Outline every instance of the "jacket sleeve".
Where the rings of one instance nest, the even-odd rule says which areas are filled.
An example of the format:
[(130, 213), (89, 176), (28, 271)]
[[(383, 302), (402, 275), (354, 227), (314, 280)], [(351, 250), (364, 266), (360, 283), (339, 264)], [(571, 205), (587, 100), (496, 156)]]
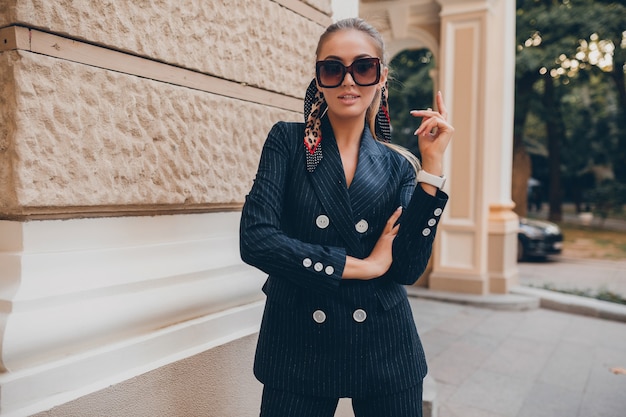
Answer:
[(415, 185), (415, 175), (407, 175), (401, 190), (401, 203), (404, 208), (399, 220), (400, 226), (398, 234), (393, 243), (393, 263), (386, 276), (401, 284), (411, 285), (416, 282), (425, 270), (431, 255), (435, 234), (448, 198), (446, 193), (439, 191), (433, 196), (425, 192), (419, 184)]
[(346, 260), (346, 252), (345, 248), (312, 244), (287, 236), (281, 228), (286, 185), (293, 156), (301, 147), (295, 147), (301, 142), (292, 140), (300, 131), (295, 124), (279, 123), (275, 124), (270, 132), (263, 148), (256, 177), (243, 207), (240, 225), (240, 253), (243, 261), (277, 278), (287, 279), (300, 286), (310, 289), (333, 289), (339, 286)]

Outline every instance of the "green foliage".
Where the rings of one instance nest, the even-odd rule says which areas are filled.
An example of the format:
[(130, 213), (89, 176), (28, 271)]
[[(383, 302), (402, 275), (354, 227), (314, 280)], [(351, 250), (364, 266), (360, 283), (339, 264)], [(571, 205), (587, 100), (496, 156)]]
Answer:
[(607, 289), (603, 288), (597, 291), (594, 291), (590, 289), (566, 289), (558, 288), (551, 284), (544, 284), (539, 288), (543, 289), (556, 292), (590, 298), (621, 304), (626, 304), (626, 299), (621, 296), (621, 295)]
[(419, 154), (416, 137), (413, 133), (419, 125), (419, 120), (410, 115), (410, 110), (433, 107), (433, 82), (429, 74), (430, 70), (434, 68), (435, 63), (431, 52), (425, 49), (418, 50), (406, 50), (397, 55), (390, 63), (389, 92), (389, 109), (392, 126), (392, 141), (405, 147), (415, 154)]
[(594, 213), (604, 220), (612, 213), (621, 214), (626, 203), (626, 185), (613, 180), (606, 180), (587, 192), (587, 198), (592, 204)]
[[(516, 106), (515, 131), (520, 132), (528, 151), (542, 150), (543, 158), (533, 158), (533, 175), (549, 186), (550, 179), (536, 174), (549, 171), (538, 164), (556, 166), (563, 178), (565, 197), (579, 201), (581, 189), (577, 189), (584, 183), (593, 188), (594, 180), (584, 179), (598, 166), (613, 168), (619, 181), (626, 182), (626, 170), (623, 162), (626, 158), (626, 93), (624, 89), (624, 60), (626, 50), (623, 46), (623, 33), (626, 29), (626, 6), (623, 1), (599, 0), (517, 0)], [(581, 45), (589, 44), (596, 42), (612, 43), (615, 48), (612, 54), (614, 70), (593, 61)], [(547, 131), (559, 132), (559, 137), (550, 136), (551, 140), (560, 142), (561, 155), (545, 155), (548, 143)], [(547, 76), (552, 80), (553, 90), (547, 91), (544, 87)], [(553, 123), (553, 129), (542, 128)]]

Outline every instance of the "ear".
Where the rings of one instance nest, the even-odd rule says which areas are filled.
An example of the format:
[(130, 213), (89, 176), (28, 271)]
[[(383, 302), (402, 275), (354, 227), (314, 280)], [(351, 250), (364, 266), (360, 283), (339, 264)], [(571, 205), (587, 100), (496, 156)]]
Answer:
[(379, 88), (381, 88), (385, 86), (387, 82), (388, 72), (388, 67), (384, 66), (381, 72), (380, 82), (378, 84)]

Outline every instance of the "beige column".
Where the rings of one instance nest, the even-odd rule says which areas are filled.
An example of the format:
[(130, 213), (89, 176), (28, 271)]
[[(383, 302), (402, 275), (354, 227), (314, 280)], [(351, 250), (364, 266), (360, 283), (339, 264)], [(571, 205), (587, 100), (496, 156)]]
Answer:
[(485, 87), (485, 124), (489, 128), (485, 129), (487, 162), (486, 195), (489, 203), (488, 256), (489, 289), (491, 293), (506, 293), (517, 281), (518, 274), (516, 254), (517, 248), (518, 216), (513, 212), (514, 204), (512, 200), (512, 159), (515, 61), (515, 2), (500, 0), (492, 3), (487, 18), (488, 19), (486, 40), (488, 53), (484, 61), (487, 83)]
[(449, 178), (447, 189), (451, 198), (439, 231), (430, 283), (430, 289), (478, 294), (493, 292), (506, 292), (517, 273), (514, 265), (516, 218), (511, 212), (510, 185), (512, 127), (512, 71), (514, 63), (508, 49), (514, 53), (514, 44), (509, 32), (515, 30), (510, 21), (515, 16), (504, 0), (467, 1), (461, 0), (438, 0), (441, 5), (441, 34), (440, 83), (456, 132), (444, 167)]

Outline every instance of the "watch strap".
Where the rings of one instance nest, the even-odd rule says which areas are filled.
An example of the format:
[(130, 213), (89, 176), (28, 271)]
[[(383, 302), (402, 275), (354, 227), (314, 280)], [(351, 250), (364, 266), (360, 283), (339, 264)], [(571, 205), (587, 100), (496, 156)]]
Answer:
[(442, 189), (446, 181), (446, 176), (438, 176), (431, 174), (427, 172), (422, 169), (418, 172), (417, 177), (417, 183), (424, 183), (429, 184), (439, 189)]

